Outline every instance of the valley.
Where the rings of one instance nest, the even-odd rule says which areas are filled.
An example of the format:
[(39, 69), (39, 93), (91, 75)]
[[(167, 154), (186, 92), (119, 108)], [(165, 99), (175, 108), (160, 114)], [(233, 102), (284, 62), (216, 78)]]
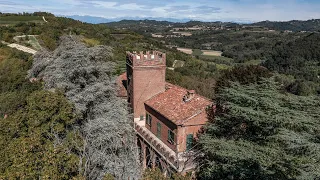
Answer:
[(229, 22), (203, 22), (199, 21), (175, 22), (148, 20), (128, 20), (99, 24), (91, 24), (64, 17), (58, 17), (50, 13), (37, 12), (33, 13), (0, 13), (0, 22), (0, 139), (0, 179), (107, 179), (177, 180), (206, 179), (320, 179), (320, 143), (319, 139), (320, 95), (320, 35), (319, 20), (276, 22), (265, 21), (249, 24)]

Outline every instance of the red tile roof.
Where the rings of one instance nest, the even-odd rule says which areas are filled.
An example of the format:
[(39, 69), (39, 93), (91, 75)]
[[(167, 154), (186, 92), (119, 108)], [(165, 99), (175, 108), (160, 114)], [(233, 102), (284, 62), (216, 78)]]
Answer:
[[(181, 87), (177, 86), (167, 83), (166, 87), (166, 91), (155, 96), (146, 101), (145, 104), (164, 116), (169, 120), (178, 125), (182, 125), (185, 121), (192, 117), (196, 116), (202, 112), (205, 111), (206, 107), (212, 104), (210, 100), (203, 97), (195, 93), (194, 96), (190, 101), (184, 101), (184, 96), (188, 93), (188, 90)], [(190, 91), (189, 92), (194, 93)]]
[(116, 81), (117, 89), (117, 96), (119, 97), (123, 97), (123, 98), (127, 97), (127, 91), (125, 85), (123, 83), (127, 81), (127, 75), (128, 74), (124, 73), (119, 76), (118, 77)]

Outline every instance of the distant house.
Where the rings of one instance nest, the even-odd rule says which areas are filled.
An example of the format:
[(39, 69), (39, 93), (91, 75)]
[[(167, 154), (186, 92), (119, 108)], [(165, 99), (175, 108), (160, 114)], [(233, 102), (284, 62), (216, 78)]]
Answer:
[(196, 138), (198, 133), (207, 121), (206, 112), (206, 108), (211, 107), (212, 103), (210, 100), (197, 94), (194, 90), (188, 90), (178, 86), (165, 82), (166, 62), (166, 55), (156, 51), (151, 53), (147, 52), (133, 53), (127, 52), (127, 72), (121, 75), (118, 79), (119, 91), (119, 96), (124, 97), (126, 91), (126, 97), (134, 117), (134, 125), (137, 135), (137, 144), (139, 148), (141, 157), (141, 163), (144, 168), (151, 167), (149, 168), (157, 167), (161, 169), (165, 174), (173, 171), (182, 173), (192, 171), (195, 167), (193, 151), (194, 150), (193, 143), (194, 138)]
[(283, 32), (288, 33), (292, 33), (294, 31), (290, 30), (286, 30)]

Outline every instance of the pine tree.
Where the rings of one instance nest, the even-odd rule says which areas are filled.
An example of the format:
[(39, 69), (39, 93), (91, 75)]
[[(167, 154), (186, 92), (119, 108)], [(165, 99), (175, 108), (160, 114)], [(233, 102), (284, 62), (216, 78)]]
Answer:
[(280, 86), (271, 78), (265, 79), (257, 83), (246, 85), (241, 85), (238, 83), (232, 83), (230, 87), (224, 88), (217, 97), (215, 110), (209, 109), (208, 113), (210, 121), (206, 127), (206, 131), (200, 138), (199, 143), (205, 156), (199, 158), (199, 170), (198, 175), (199, 179), (315, 179), (320, 178), (320, 106), (319, 97), (309, 96), (308, 98), (280, 92)]

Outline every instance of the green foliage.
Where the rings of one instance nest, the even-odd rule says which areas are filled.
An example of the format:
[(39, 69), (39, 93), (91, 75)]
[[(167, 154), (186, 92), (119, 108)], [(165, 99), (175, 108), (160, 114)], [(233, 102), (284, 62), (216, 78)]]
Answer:
[[(32, 63), (28, 55), (17, 51), (5, 48), (1, 48), (0, 69), (0, 146), (0, 179), (69, 179), (78, 174), (79, 152), (82, 145), (82, 139), (79, 133), (70, 130), (76, 120), (73, 108), (67, 101), (63, 94), (44, 91), (40, 91), (42, 87), (41, 83), (32, 83), (26, 78), (27, 72)], [(9, 116), (4, 119), (5, 114)]]
[(100, 44), (100, 42), (99, 41), (95, 39), (83, 38), (83, 40), (82, 40), (87, 46), (92, 47), (93, 47)]
[(167, 177), (163, 174), (163, 172), (157, 168), (152, 169), (148, 168), (144, 171), (143, 175), (142, 180), (171, 180), (169, 179), (176, 180), (191, 180), (191, 174), (187, 173), (185, 176), (178, 173), (173, 173), (171, 178)]
[(36, 91), (28, 96), (26, 105), (20, 110), (6, 119), (1, 119), (0, 124), (1, 129), (0, 136), (0, 143), (1, 147), (0, 157), (2, 164), (0, 167), (0, 177), (4, 178), (35, 179), (41, 177), (45, 179), (51, 178), (54, 179), (68, 179), (78, 174), (78, 168), (79, 158), (76, 153), (79, 149), (81, 145), (81, 136), (69, 130), (70, 126), (74, 123), (76, 119), (74, 115), (73, 108), (61, 93), (53, 93), (46, 91)]
[(35, 16), (12, 16), (14, 15), (10, 16), (2, 16), (4, 15), (0, 16), (0, 24), (17, 24), (21, 22), (39, 22), (43, 21), (42, 18), (43, 17)]
[(41, 83), (36, 83), (32, 84), (26, 79), (27, 71), (30, 68), (32, 61), (29, 61), (29, 55), (15, 50), (11, 50), (3, 47), (0, 51), (1, 51), (3, 58), (0, 62), (0, 85), (1, 83), (0, 90), (0, 117), (3, 117), (4, 114), (11, 114), (22, 107), (26, 102), (26, 97), (32, 92), (41, 88)]
[(320, 73), (320, 68), (319, 64), (320, 62), (319, 58), (320, 54), (320, 35), (316, 33), (309, 35), (304, 37), (304, 36), (292, 42), (286, 43), (278, 43), (275, 47), (273, 52), (264, 64), (268, 68), (277, 72), (292, 75), (299, 79), (302, 79), (319, 83), (320, 81), (319, 77)]
[(304, 21), (294, 20), (286, 22), (282, 22), (264, 21), (252, 24), (254, 26), (261, 26), (281, 31), (285, 31), (288, 30), (296, 32), (301, 31), (318, 31), (320, 27), (319, 23), (320, 21), (320, 19), (309, 19), (311, 20)]
[(315, 83), (301, 80), (296, 80), (296, 81), (287, 86), (286, 89), (287, 91), (292, 93), (293, 94), (301, 96), (308, 96), (316, 93), (316, 89), (319, 88)]
[(267, 69), (261, 66), (250, 65), (248, 66), (239, 66), (223, 71), (217, 82), (216, 91), (220, 91), (218, 90), (225, 87), (229, 87), (231, 82), (238, 82), (241, 84), (248, 84), (252, 83), (257, 82), (263, 78), (271, 77), (272, 76), (271, 72)]
[(198, 49), (194, 49), (192, 54), (195, 56), (199, 56), (203, 54), (203, 52), (202, 51)]
[(167, 180), (168, 178), (164, 176), (162, 172), (157, 168), (153, 169), (148, 168), (144, 171), (142, 180)]
[(320, 127), (319, 123), (320, 115), (320, 102), (319, 97), (304, 97), (280, 93), (281, 86), (272, 79), (264, 79), (258, 83), (246, 85), (242, 85), (238, 83), (231, 83), (230, 87), (222, 89), (217, 97), (216, 106), (215, 110), (208, 109), (209, 120), (210, 122), (206, 127), (206, 132), (200, 138), (199, 142), (205, 155), (199, 159), (200, 168), (198, 174), (198, 179), (315, 179), (320, 178), (320, 165), (319, 161), (320, 155), (320, 143), (319, 139)]

